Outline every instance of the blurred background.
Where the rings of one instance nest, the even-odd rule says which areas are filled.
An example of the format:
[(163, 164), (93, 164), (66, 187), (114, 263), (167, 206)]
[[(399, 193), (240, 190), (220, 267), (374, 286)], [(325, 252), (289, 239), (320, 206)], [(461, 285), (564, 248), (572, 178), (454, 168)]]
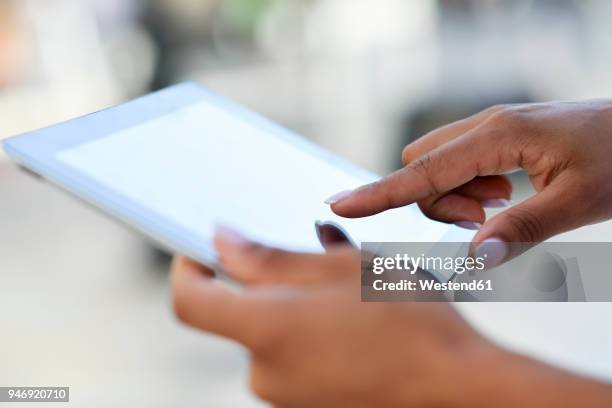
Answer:
[[(612, 2), (603, 0), (0, 0), (0, 139), (95, 111), (183, 80), (194, 80), (275, 120), (368, 169), (382, 174), (400, 166), (400, 147), (433, 128), (497, 103), (608, 97), (612, 96)], [(0, 386), (70, 385), (72, 406), (262, 406), (247, 392), (247, 355), (235, 345), (178, 326), (171, 314), (166, 279), (169, 259), (129, 231), (52, 188), (23, 174), (0, 152)], [(460, 305), (466, 316), (480, 329), (503, 344), (573, 370), (612, 379), (612, 331), (608, 323), (612, 307), (605, 304), (535, 305), (518, 304), (480, 305)], [(567, 234), (565, 240), (610, 240), (612, 225), (606, 223)], [(517, 174), (515, 202), (531, 193), (526, 181)]]

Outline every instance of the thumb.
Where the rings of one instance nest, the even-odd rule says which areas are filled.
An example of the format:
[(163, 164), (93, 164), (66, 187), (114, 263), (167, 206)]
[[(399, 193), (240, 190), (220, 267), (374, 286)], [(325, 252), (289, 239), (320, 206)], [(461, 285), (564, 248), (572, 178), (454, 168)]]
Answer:
[(569, 184), (556, 180), (534, 196), (506, 210), (485, 222), (472, 241), (472, 250), (475, 256), (486, 256), (485, 265), (490, 268), (515, 257), (537, 244), (555, 235), (578, 227), (584, 224), (581, 214), (578, 210), (582, 207), (581, 203), (579, 186)]

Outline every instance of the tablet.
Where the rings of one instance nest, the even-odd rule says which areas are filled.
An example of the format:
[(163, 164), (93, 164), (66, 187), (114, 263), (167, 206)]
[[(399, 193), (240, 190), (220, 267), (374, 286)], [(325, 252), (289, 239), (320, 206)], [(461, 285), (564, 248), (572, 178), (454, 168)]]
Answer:
[(216, 255), (211, 242), (215, 224), (223, 224), (237, 229), (253, 239), (291, 250), (306, 251), (323, 251), (314, 229), (314, 221), (336, 221), (357, 241), (469, 241), (473, 233), (454, 226), (429, 220), (413, 205), (361, 219), (344, 219), (333, 214), (324, 200), (333, 193), (377, 180), (377, 176), (342, 159), (288, 130), (193, 83), (183, 83), (109, 109), (8, 139), (3, 143), (6, 153), (23, 166), (142, 232), (159, 243), (208, 265), (216, 266)]

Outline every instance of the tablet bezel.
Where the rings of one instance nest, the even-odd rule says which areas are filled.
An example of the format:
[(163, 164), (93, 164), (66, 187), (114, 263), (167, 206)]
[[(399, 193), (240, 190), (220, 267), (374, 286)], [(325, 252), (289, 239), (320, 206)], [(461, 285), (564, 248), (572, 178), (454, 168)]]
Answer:
[(216, 267), (216, 254), (209, 241), (181, 226), (174, 224), (154, 211), (124, 196), (116, 194), (109, 188), (83, 173), (78, 172), (57, 158), (59, 153), (116, 133), (127, 128), (139, 125), (202, 101), (211, 103), (295, 146), (331, 163), (366, 183), (377, 179), (377, 176), (337, 156), (291, 131), (263, 117), (192, 82), (186, 82), (149, 94), (126, 103), (48, 127), (6, 139), (3, 143), (4, 149), (9, 156), (25, 167), (49, 180), (88, 203), (107, 212), (171, 250), (181, 253), (210, 266)]

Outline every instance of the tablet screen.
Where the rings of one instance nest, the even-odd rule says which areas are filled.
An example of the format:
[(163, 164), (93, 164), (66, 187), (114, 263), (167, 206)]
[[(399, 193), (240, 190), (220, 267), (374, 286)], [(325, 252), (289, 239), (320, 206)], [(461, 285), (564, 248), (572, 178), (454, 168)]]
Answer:
[(449, 226), (428, 220), (414, 207), (387, 212), (383, 215), (360, 220), (347, 220), (336, 217), (322, 201), (337, 191), (356, 187), (375, 178), (355, 174), (294, 144), (209, 101), (203, 100), (151, 120), (57, 153), (56, 159), (101, 184), (107, 189), (151, 210), (164, 219), (189, 231), (204, 240), (210, 240), (216, 223), (232, 226), (252, 237), (266, 243), (296, 250), (322, 250), (312, 226), (315, 220), (335, 220), (345, 227), (355, 239), (376, 241), (415, 240), (435, 242), (448, 231)]

